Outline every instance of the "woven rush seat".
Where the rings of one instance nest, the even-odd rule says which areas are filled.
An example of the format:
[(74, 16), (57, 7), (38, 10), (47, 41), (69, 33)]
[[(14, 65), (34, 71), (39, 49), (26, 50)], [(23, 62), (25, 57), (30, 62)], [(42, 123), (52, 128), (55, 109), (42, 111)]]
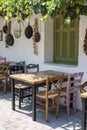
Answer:
[[(65, 86), (63, 89), (62, 87), (62, 91), (61, 95), (65, 93), (66, 93), (67, 89)], [(72, 86), (69, 91), (71, 93), (75, 92), (77, 90), (73, 89), (73, 88)]]
[(28, 88), (30, 87), (26, 85), (17, 84), (16, 86), (15, 84), (15, 88), (23, 89)]
[[(40, 97), (44, 99), (46, 99), (46, 91), (40, 91), (42, 92), (37, 92), (36, 94), (37, 98), (41, 98)], [(58, 94), (56, 91), (51, 93), (48, 95), (49, 100), (51, 97), (51, 99), (54, 98), (55, 95), (55, 97), (59, 95)]]

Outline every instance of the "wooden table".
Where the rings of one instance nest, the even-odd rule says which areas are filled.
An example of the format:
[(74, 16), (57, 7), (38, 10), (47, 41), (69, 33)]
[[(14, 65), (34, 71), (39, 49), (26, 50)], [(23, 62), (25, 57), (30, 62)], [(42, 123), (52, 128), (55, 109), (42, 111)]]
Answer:
[(67, 78), (68, 74), (66, 73), (56, 71), (52, 70), (48, 70), (44, 71), (30, 73), (26, 73), (18, 74), (10, 75), (11, 80), (12, 94), (12, 109), (15, 110), (15, 87), (14, 89), (15, 81), (16, 81), (20, 83), (28, 85), (32, 87), (32, 114), (33, 112), (32, 118), (35, 122), (36, 118), (36, 88), (42, 85), (42, 84), (46, 84), (46, 79), (48, 76), (53, 77), (51, 76), (57, 75), (64, 74), (64, 78)]
[(82, 130), (86, 130), (86, 115), (87, 111), (86, 113), (87, 109), (87, 104), (86, 106), (87, 102), (87, 92), (85, 92), (81, 94), (82, 104)]

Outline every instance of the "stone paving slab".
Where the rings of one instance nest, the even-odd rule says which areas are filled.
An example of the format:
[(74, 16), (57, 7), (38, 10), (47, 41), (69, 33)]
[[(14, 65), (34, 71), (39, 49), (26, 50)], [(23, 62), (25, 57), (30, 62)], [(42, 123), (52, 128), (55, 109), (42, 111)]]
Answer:
[(46, 122), (45, 119), (45, 114), (42, 112), (37, 112), (37, 119), (36, 121), (32, 121), (32, 112), (31, 105), (29, 105), (29, 103), (25, 102), (27, 103), (22, 104), (22, 108), (20, 111), (18, 108), (18, 99), (16, 102), (16, 111), (14, 111), (12, 110), (11, 93), (9, 92), (6, 93), (8, 94), (3, 94), (3, 92), (0, 92), (0, 127), (1, 125), (0, 130), (81, 130), (81, 122), (82, 118), (81, 115), (82, 115), (81, 111), (77, 111), (76, 113), (72, 111), (71, 116), (67, 116), (66, 111), (66, 109), (62, 108), (60, 110), (59, 116), (57, 120), (55, 117), (54, 112), (50, 113), (49, 116), (49, 122)]

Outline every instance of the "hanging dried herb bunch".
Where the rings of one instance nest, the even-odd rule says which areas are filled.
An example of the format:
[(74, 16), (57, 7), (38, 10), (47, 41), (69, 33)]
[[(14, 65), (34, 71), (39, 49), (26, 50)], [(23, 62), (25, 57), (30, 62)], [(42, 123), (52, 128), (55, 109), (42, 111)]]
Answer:
[(83, 49), (85, 54), (87, 55), (87, 28), (86, 30), (85, 39), (84, 40)]
[(36, 17), (35, 19), (35, 24), (33, 26), (33, 35), (32, 40), (33, 38), (33, 44), (34, 54), (37, 55), (38, 54), (38, 50), (36, 42), (39, 42), (37, 41), (41, 39), (37, 39), (37, 35), (36, 35), (38, 32), (38, 21), (37, 23), (38, 19)]

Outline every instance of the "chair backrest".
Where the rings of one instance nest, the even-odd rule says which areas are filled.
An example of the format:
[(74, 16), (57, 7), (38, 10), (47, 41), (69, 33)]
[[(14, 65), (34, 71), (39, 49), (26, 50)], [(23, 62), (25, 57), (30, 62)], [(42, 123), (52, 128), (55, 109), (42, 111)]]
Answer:
[(16, 62), (16, 65), (24, 65), (25, 67), (25, 61), (19, 61), (21, 62)]
[(6, 62), (6, 57), (4, 57), (0, 56), (0, 62)]
[(37, 72), (39, 72), (39, 64), (28, 64), (26, 67), (26, 72), (29, 73), (31, 68), (32, 69), (33, 69)]
[(11, 66), (10, 67), (10, 74), (20, 73), (24, 73), (25, 71), (25, 61), (19, 61), (21, 62), (16, 62), (15, 65)]
[(25, 61), (19, 61), (21, 62), (17, 62), (16, 65), (19, 66), (19, 70), (23, 70), (24, 69), (23, 73), (24, 71), (25, 73)]
[(4, 74), (4, 73), (8, 74), (9, 67), (9, 63), (3, 62), (1, 63), (0, 64), (0, 74)]
[(80, 90), (80, 94), (86, 92), (87, 92), (87, 81), (85, 81), (79, 85)]
[[(49, 96), (55, 96), (57, 93), (57, 96), (61, 97), (60, 96), (62, 86), (62, 82), (63, 82), (64, 75), (55, 75), (57, 76), (49, 77), (46, 79), (46, 98), (48, 99)], [(50, 86), (51, 84), (51, 88)]]
[(81, 82), (84, 72), (80, 72), (71, 74), (68, 75), (67, 88), (67, 93), (69, 93), (69, 91), (72, 87), (77, 88), (78, 88)]

